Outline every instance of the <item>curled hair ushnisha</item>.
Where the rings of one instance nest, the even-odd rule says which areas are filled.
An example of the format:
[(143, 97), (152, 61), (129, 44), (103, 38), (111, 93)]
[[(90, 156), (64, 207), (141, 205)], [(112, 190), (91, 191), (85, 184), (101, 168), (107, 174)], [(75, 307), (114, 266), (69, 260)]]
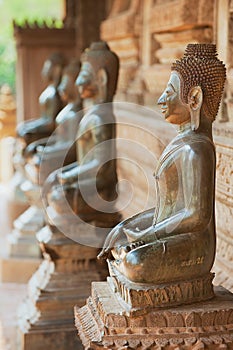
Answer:
[(77, 77), (81, 67), (81, 64), (79, 60), (77, 59), (72, 59), (70, 63), (64, 68), (64, 72), (62, 73), (69, 75), (75, 80)]
[(51, 54), (48, 58), (48, 60), (52, 62), (55, 65), (59, 65), (63, 68), (65, 66), (66, 62), (66, 60), (63, 54), (59, 52), (55, 52)]
[(178, 72), (181, 77), (181, 98), (184, 103), (188, 104), (188, 94), (191, 88), (197, 86), (201, 86), (203, 93), (203, 106), (202, 104), (203, 111), (206, 117), (213, 121), (216, 117), (221, 99), (226, 77), (226, 68), (222, 61), (217, 58), (216, 45), (212, 44), (189, 44), (186, 49), (183, 58), (173, 63), (171, 69)]

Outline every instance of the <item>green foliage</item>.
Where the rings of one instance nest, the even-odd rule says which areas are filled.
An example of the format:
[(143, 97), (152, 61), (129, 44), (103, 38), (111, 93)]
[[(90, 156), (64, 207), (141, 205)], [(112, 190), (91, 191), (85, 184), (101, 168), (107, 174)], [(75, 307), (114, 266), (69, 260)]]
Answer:
[(22, 24), (26, 19), (30, 23), (37, 22), (42, 25), (45, 20), (49, 27), (53, 25), (53, 19), (56, 19), (55, 26), (60, 28), (62, 24), (61, 18), (62, 16), (62, 8), (63, 0), (0, 0), (0, 21), (1, 25), (0, 38), (0, 86), (7, 82), (14, 91), (15, 89), (15, 71), (16, 55), (15, 44), (13, 34), (13, 20), (16, 20), (17, 24)]

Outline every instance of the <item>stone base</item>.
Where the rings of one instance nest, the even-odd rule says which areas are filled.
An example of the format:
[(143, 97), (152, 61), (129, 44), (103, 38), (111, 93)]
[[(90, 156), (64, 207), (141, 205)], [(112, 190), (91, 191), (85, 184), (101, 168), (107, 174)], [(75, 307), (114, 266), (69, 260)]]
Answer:
[[(9, 225), (12, 229), (14, 221), (24, 212), (28, 209), (28, 205), (29, 206), (27, 202), (21, 201), (13, 197), (14, 196), (10, 193), (9, 194), (6, 200), (6, 212), (8, 216), (9, 224)], [(9, 191), (10, 192), (10, 188)]]
[(30, 278), (37, 269), (41, 263), (41, 259), (31, 258), (19, 258), (5, 257), (1, 257), (0, 260), (0, 282), (5, 283), (27, 283)]
[(44, 224), (44, 215), (43, 210), (38, 208), (34, 206), (31, 206), (22, 214), (14, 221), (13, 226), (14, 228), (11, 233), (7, 236), (8, 244), (8, 252), (11, 257), (21, 257), (26, 259), (29, 258), (41, 258), (41, 251), (35, 236), (36, 232), (42, 228)]
[(32, 330), (28, 333), (20, 334), (20, 349), (29, 350), (48, 350), (46, 349), (53, 350), (63, 349), (76, 350), (82, 350), (83, 348), (82, 344), (77, 335), (74, 325), (65, 325), (59, 324), (56, 329), (46, 329), (45, 327), (42, 329)]
[(18, 217), (14, 222), (14, 228), (19, 231), (23, 234), (28, 235), (33, 234), (43, 227), (45, 222), (43, 209), (39, 208), (35, 206), (30, 206), (27, 210)]
[(176, 306), (201, 301), (208, 300), (214, 297), (212, 281), (214, 276), (213, 272), (195, 279), (164, 284), (157, 285), (139, 284), (130, 281), (119, 272), (112, 261), (108, 261), (108, 265), (110, 274), (108, 281), (112, 288), (119, 296), (121, 298), (135, 310), (145, 308)]
[(233, 349), (233, 294), (221, 287), (217, 287), (215, 291), (215, 297), (208, 301), (204, 301), (176, 307), (142, 309), (136, 310), (122, 300), (117, 293), (114, 292), (108, 282), (92, 282), (92, 295), (87, 301), (86, 305), (83, 308), (75, 307), (75, 323), (80, 337), (86, 350), (93, 350), (97, 349), (106, 350), (122, 349), (155, 350), (161, 349), (166, 350), (191, 350), (208, 349), (212, 350), (223, 349)]
[(16, 230), (14, 230), (8, 235), (7, 239), (8, 247), (8, 252), (11, 257), (22, 257), (22, 259), (33, 258), (39, 258), (41, 257), (41, 253), (40, 248), (36, 239), (35, 235), (35, 231), (33, 235), (29, 236), (22, 236), (20, 232)]

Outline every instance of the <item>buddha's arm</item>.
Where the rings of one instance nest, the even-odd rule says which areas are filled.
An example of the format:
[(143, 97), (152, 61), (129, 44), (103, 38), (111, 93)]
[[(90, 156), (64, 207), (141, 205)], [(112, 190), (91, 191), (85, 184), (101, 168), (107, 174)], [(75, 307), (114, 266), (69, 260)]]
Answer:
[(77, 167), (77, 162), (75, 162), (68, 165), (58, 169), (51, 172), (47, 178), (44, 184), (43, 183), (42, 194), (43, 200), (44, 200), (46, 204), (44, 205), (46, 206), (48, 205), (48, 201), (49, 195), (54, 186), (56, 186), (59, 184), (59, 180), (62, 173), (67, 171), (71, 171), (72, 169)]
[[(108, 161), (112, 159), (112, 149), (113, 149), (115, 140), (111, 140), (111, 125), (109, 124), (102, 125), (99, 117), (94, 115), (93, 116), (93, 125), (90, 125), (91, 138), (94, 145), (92, 149), (88, 151), (88, 154), (84, 154), (83, 160), (79, 165), (68, 172), (61, 173), (59, 177), (59, 182), (62, 184), (71, 183), (77, 181), (79, 182), (79, 187), (88, 187), (93, 186), (103, 179), (107, 181), (105, 174), (102, 174), (102, 166)], [(85, 149), (86, 145), (83, 146), (83, 140), (81, 141), (78, 140), (78, 145), (77, 147), (80, 154), (85, 153)]]
[(41, 116), (43, 120), (44, 118), (49, 123), (53, 122), (53, 120), (58, 113), (62, 106), (61, 107), (61, 103), (60, 98), (59, 98), (57, 93), (54, 93), (44, 101), (44, 104), (42, 104), (41, 112)]
[[(94, 160), (84, 164), (78, 165), (77, 162), (73, 163), (72, 162), (72, 166), (68, 165), (67, 167), (63, 167), (62, 170), (63, 171), (58, 174), (58, 180), (61, 185), (70, 184), (71, 184), (78, 181), (80, 186), (83, 184), (84, 187), (86, 181), (89, 186), (91, 181), (91, 180), (95, 181), (94, 179), (90, 177), (88, 179), (88, 173), (91, 173), (97, 166), (98, 165), (96, 160)], [(79, 178), (83, 176), (82, 180)]]
[(41, 147), (41, 149), (48, 145), (53, 145), (56, 141), (56, 136), (50, 136), (52, 137), (43, 138), (33, 142), (28, 145), (25, 150), (24, 155), (27, 158), (31, 157), (38, 149), (38, 147)]
[(54, 142), (49, 142), (48, 144), (44, 145), (38, 145), (37, 149), (35, 150), (42, 155), (40, 156), (45, 158), (50, 157), (48, 158), (54, 157), (65, 154), (66, 150), (68, 152), (71, 146), (71, 142), (69, 141), (60, 140), (60, 141), (56, 138), (55, 137)]
[(137, 214), (123, 221), (111, 230), (106, 239), (102, 250), (98, 256), (98, 258), (106, 258), (112, 248), (122, 245), (127, 245), (130, 239), (127, 233), (131, 229), (134, 233), (140, 235), (140, 232), (144, 231), (151, 227), (151, 222), (152, 224), (155, 208), (151, 208), (146, 211), (142, 213)]
[(50, 121), (47, 119), (37, 118), (39, 119), (35, 119), (29, 120), (18, 126), (20, 127), (17, 128), (17, 132), (20, 137), (24, 137), (27, 134), (39, 132), (43, 132), (47, 131), (48, 127), (48, 125)]
[(72, 163), (59, 169), (56, 176), (59, 183), (63, 185), (63, 184), (70, 183), (74, 182), (76, 180), (77, 174), (78, 163), (77, 162), (73, 162), (75, 163)]

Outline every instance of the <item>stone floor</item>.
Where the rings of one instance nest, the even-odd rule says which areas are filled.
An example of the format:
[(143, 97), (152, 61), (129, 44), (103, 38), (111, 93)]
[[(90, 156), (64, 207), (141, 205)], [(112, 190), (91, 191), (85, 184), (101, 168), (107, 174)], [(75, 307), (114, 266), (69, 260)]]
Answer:
[(1, 283), (0, 286), (0, 350), (16, 350), (17, 348), (16, 343), (17, 345), (17, 309), (19, 304), (22, 300), (26, 292), (26, 285), (22, 284), (6, 283)]
[[(23, 298), (26, 293), (26, 284), (6, 283), (0, 283), (0, 350), (16, 350), (17, 332), (17, 308), (20, 302)], [(6, 245), (6, 235), (10, 232), (11, 228), (11, 223), (12, 219), (8, 212), (8, 207), (9, 193), (7, 184), (0, 184), (0, 229), (1, 227), (0, 236), (0, 257), (5, 255)]]

